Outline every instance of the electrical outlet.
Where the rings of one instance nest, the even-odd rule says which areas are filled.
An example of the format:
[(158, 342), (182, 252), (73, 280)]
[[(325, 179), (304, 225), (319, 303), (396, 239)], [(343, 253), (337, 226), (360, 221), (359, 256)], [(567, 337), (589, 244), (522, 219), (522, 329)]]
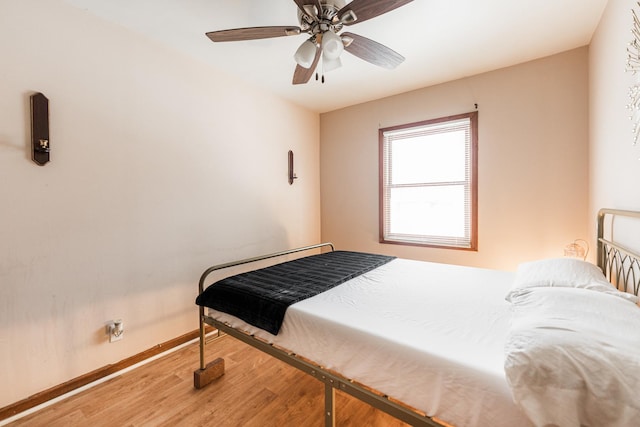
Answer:
[(113, 342), (118, 341), (122, 339), (124, 334), (124, 328), (123, 321), (120, 319), (114, 320), (108, 323), (107, 327), (107, 331), (109, 338), (109, 342)]

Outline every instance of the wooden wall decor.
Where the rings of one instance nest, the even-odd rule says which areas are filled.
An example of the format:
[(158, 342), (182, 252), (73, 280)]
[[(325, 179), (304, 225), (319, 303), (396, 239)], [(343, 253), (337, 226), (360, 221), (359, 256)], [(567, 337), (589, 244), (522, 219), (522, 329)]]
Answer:
[(30, 97), (31, 103), (31, 127), (32, 149), (32, 157), (33, 161), (42, 166), (49, 162), (50, 158), (49, 120), (48, 99), (41, 93), (36, 93)]
[(294, 170), (294, 154), (292, 150), (288, 150), (288, 179), (289, 185), (293, 184), (294, 180), (298, 178)]

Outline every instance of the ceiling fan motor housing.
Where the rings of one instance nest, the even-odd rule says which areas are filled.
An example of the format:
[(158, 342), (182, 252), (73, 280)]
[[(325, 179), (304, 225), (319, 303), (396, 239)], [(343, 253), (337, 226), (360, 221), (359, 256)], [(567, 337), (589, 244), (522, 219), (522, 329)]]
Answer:
[(322, 11), (317, 11), (317, 15), (314, 7), (312, 13), (308, 12), (306, 13), (299, 9), (298, 12), (298, 18), (302, 32), (305, 32), (314, 37), (327, 31), (331, 31), (337, 33), (343, 29), (343, 23), (336, 17), (341, 7), (336, 3), (345, 3), (338, 0), (338, 2), (333, 2), (321, 3)]

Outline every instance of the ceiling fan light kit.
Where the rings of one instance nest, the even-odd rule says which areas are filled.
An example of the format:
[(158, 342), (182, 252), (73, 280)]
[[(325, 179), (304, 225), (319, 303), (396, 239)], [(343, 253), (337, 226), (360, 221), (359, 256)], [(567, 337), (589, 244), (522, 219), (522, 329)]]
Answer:
[(334, 60), (339, 58), (344, 49), (343, 43), (340, 37), (335, 33), (329, 30), (323, 33), (322, 39), (323, 59), (328, 60)]
[(334, 59), (329, 59), (323, 58), (323, 67), (322, 67), (324, 72), (327, 72), (340, 68), (342, 65), (341, 59), (338, 57)]
[(353, 0), (349, 2), (345, 0), (294, 0), (298, 8), (299, 26), (273, 26), (241, 28), (209, 32), (205, 34), (214, 42), (239, 41), (297, 35), (304, 33), (311, 36), (300, 45), (294, 55), (295, 67), (292, 84), (307, 84), (322, 57), (322, 71), (334, 70), (342, 65), (340, 57), (344, 50), (365, 61), (391, 70), (404, 61), (404, 57), (386, 46), (364, 37), (351, 33), (338, 34), (343, 28), (381, 15), (411, 2), (413, 0)]
[(317, 48), (316, 44), (310, 39), (302, 43), (294, 55), (294, 59), (298, 65), (304, 68), (310, 68), (313, 63), (315, 56)]

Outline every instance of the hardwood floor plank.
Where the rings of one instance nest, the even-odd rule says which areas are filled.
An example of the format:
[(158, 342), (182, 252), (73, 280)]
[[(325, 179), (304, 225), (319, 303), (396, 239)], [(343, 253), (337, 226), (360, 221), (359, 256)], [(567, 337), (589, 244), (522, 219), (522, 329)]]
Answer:
[[(193, 372), (199, 365), (198, 343), (187, 345), (181, 349), (20, 419), (7, 425), (32, 427), (41, 426), (144, 427), (148, 426), (283, 427), (294, 426), (323, 427), (324, 385), (314, 378), (229, 336), (218, 339), (207, 346), (207, 359), (212, 360), (217, 357), (225, 358), (226, 374), (201, 390), (193, 389)], [(336, 392), (337, 425), (341, 427), (399, 427), (407, 425), (343, 393)]]

